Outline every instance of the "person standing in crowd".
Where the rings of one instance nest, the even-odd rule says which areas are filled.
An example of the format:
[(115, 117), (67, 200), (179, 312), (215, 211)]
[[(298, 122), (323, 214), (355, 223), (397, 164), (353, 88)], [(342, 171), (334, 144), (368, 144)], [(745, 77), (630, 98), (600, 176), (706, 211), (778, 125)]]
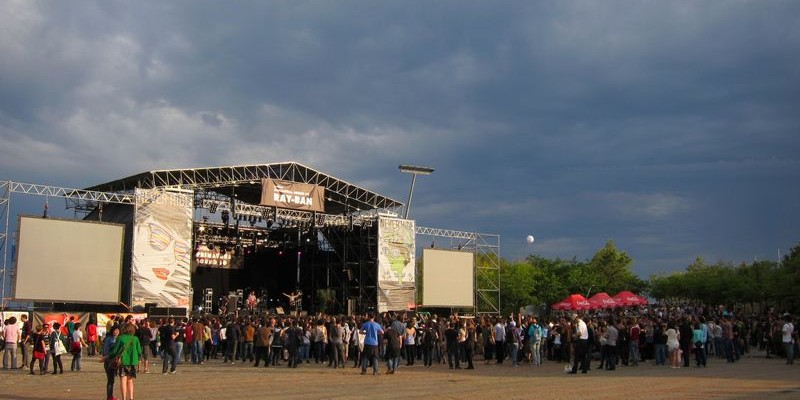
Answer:
[(109, 354), (110, 357), (115, 357), (121, 354), (121, 364), (117, 372), (121, 378), (120, 387), (121, 385), (122, 400), (134, 400), (134, 381), (137, 375), (137, 367), (139, 363), (139, 356), (142, 352), (142, 347), (137, 337), (135, 336), (136, 328), (135, 324), (128, 324), (124, 326), (125, 331), (117, 339)]
[(617, 343), (619, 336), (619, 331), (616, 326), (614, 319), (610, 319), (604, 332), (605, 338), (605, 351), (603, 352), (606, 356), (604, 361), (606, 370), (615, 370), (618, 362), (617, 355)]
[(255, 357), (255, 362), (254, 367), (258, 367), (262, 358), (264, 361), (264, 367), (269, 367), (269, 348), (272, 332), (272, 328), (271, 324), (262, 322), (256, 332), (254, 341)]
[(703, 330), (699, 321), (694, 321), (692, 342), (694, 346), (694, 350), (696, 358), (696, 367), (706, 367), (705, 340), (706, 335), (704, 330)]
[(330, 361), (328, 366), (332, 368), (338, 368), (339, 365), (344, 366), (344, 355), (343, 353), (344, 349), (343, 345), (344, 329), (342, 326), (343, 322), (341, 319), (334, 319), (329, 331), (329, 343), (331, 348), (330, 353)]
[(109, 333), (108, 331), (103, 342), (103, 349), (102, 349), (104, 369), (106, 374), (107, 380), (106, 386), (107, 400), (117, 400), (117, 398), (113, 396), (113, 389), (116, 375), (118, 371), (112, 364), (113, 357), (108, 356), (110, 355), (118, 336), (119, 336), (120, 330), (118, 325), (114, 325)]
[(174, 342), (175, 345), (176, 361), (177, 364), (182, 364), (184, 361), (184, 349), (186, 341), (186, 327), (182, 318), (176, 322), (175, 327), (175, 333), (177, 333)]
[(244, 346), (241, 352), (242, 357), (241, 358), (243, 362), (247, 361), (252, 362), (254, 361), (253, 349), (255, 337), (255, 327), (253, 323), (246, 323), (243, 332), (243, 344)]
[(56, 341), (62, 342), (63, 347), (63, 342), (61, 336), (61, 326), (58, 322), (54, 322), (52, 326), (53, 330), (50, 336), (49, 347), (50, 345), (50, 353), (53, 360), (53, 368), (54, 366), (53, 374), (59, 373), (63, 375), (63, 364), (61, 358), (61, 354), (56, 353)]
[(458, 355), (458, 331), (456, 330), (452, 321), (447, 321), (446, 325), (447, 327), (444, 333), (446, 349), (448, 364), (450, 369), (460, 369), (460, 359)]
[(662, 323), (658, 322), (654, 325), (653, 339), (655, 356), (655, 365), (665, 365), (667, 356), (667, 348), (666, 341), (667, 343), (666, 329), (666, 325)]
[(98, 339), (97, 324), (94, 316), (90, 317), (90, 318), (86, 328), (86, 341), (88, 345), (87, 352), (87, 356), (93, 357), (96, 353), (97, 347), (96, 349)]
[(668, 328), (665, 333), (667, 337), (667, 348), (669, 353), (669, 357), (670, 363), (672, 368), (680, 368), (680, 351), (681, 353), (679, 338), (680, 338), (680, 334), (675, 322), (671, 320), (669, 328)]
[(174, 323), (174, 319), (170, 317), (165, 324), (162, 325), (159, 329), (159, 335), (161, 348), (163, 352), (163, 359), (162, 374), (166, 375), (168, 372), (172, 374), (176, 374), (177, 357), (175, 345), (175, 338), (179, 335), (175, 330)]
[(277, 320), (273, 326), (271, 347), (270, 351), (270, 355), (271, 365), (274, 366), (280, 365), (280, 361), (282, 357), (283, 349), (283, 339), (282, 341), (283, 329), (284, 329), (282, 321)]
[(435, 328), (435, 323), (430, 322), (424, 326), (423, 331), (423, 336), (421, 344), (422, 345), (424, 366), (428, 368), (432, 367), (434, 355), (434, 347), (436, 346), (437, 338), (437, 331)]
[(416, 356), (416, 340), (417, 332), (415, 327), (412, 321), (408, 321), (405, 328), (405, 333), (403, 336), (403, 345), (405, 353), (406, 361), (406, 365), (409, 366), (415, 365), (414, 364)]
[(505, 327), (500, 318), (498, 318), (493, 328), (493, 337), (495, 345), (495, 349), (496, 361), (497, 364), (502, 364), (504, 360), (506, 351), (505, 347), (505, 343), (506, 337)]
[(632, 318), (628, 332), (628, 336), (629, 352), (630, 362), (632, 366), (639, 366), (640, 355), (639, 348), (641, 337), (641, 330), (637, 318)]
[(33, 355), (29, 364), (30, 374), (34, 376), (34, 372), (33, 368), (36, 361), (39, 360), (39, 371), (40, 375), (45, 375), (47, 371), (43, 362), (46, 356), (46, 346), (45, 341), (47, 338), (47, 330), (42, 326), (38, 326), (36, 331), (33, 331), (29, 334), (27, 339), (32, 343)]
[(691, 349), (692, 343), (693, 331), (691, 324), (691, 320), (688, 316), (683, 319), (681, 324), (679, 327), (680, 338), (679, 339), (680, 346), (682, 353), (683, 367), (690, 367), (690, 359)]
[[(515, 321), (509, 321), (509, 327), (506, 333), (506, 341), (508, 342), (510, 350), (509, 354), (511, 358), (512, 367), (518, 367), (518, 354), (522, 339), (520, 332), (520, 330), (517, 326)], [(464, 330), (464, 340), (466, 340), (466, 330)]]
[(192, 318), (192, 328), (193, 336), (191, 344), (192, 345), (191, 352), (191, 360), (192, 364), (203, 364), (203, 345), (206, 340), (206, 327), (200, 319), (196, 318)]
[(23, 361), (22, 363), (23, 367), (28, 365), (30, 360), (30, 355), (28, 347), (28, 343), (32, 343), (30, 336), (38, 331), (34, 331), (32, 321), (29, 320), (27, 314), (21, 314), (20, 320), (22, 324), (19, 341), (22, 354)]
[(285, 345), (288, 356), (287, 368), (297, 368), (299, 360), (298, 352), (301, 342), (302, 330), (299, 325), (299, 321), (295, 319), (296, 320), (290, 321), (290, 325), (287, 329), (284, 335), (285, 339)]
[(17, 369), (18, 364), (17, 357), (17, 345), (19, 341), (20, 332), (17, 326), (17, 318), (13, 316), (4, 321), (4, 325), (3, 336), (4, 340), (3, 359), (3, 369), (5, 370), (9, 369), (9, 362), (10, 360), (11, 369)]
[(576, 374), (580, 364), (581, 373), (587, 374), (589, 367), (587, 357), (588, 359), (589, 345), (589, 332), (588, 327), (584, 320), (580, 318), (577, 314), (573, 314), (572, 319), (575, 326), (575, 331), (574, 335), (575, 341), (575, 346), (573, 366), (569, 374)]
[(531, 356), (530, 361), (535, 366), (539, 366), (542, 364), (541, 355), (541, 345), (543, 341), (543, 330), (536, 317), (533, 317), (527, 331), (529, 339), (529, 347)]
[(147, 351), (150, 346), (152, 340), (151, 333), (146, 320), (140, 321), (136, 330), (136, 335), (139, 340), (140, 344), (143, 349), (140, 359), (143, 366), (143, 373), (149, 373), (149, 362), (148, 351)]
[(466, 369), (474, 369), (473, 360), (473, 354), (476, 341), (476, 333), (475, 328), (473, 322), (470, 320), (464, 322), (465, 336), (465, 340), (459, 344), (461, 353), (463, 354), (466, 361), (467, 365)]
[(83, 337), (83, 333), (80, 328), (82, 323), (76, 323), (73, 325), (74, 329), (71, 336), (71, 340), (72, 346), (70, 351), (73, 357), (71, 364), (71, 371), (81, 372), (81, 367), (82, 351), (83, 347), (88, 347)]
[[(493, 327), (488, 319), (483, 319), (482, 324), (482, 342), (484, 350), (483, 354), (485, 364), (490, 364), (492, 359), (493, 359), (495, 346), (494, 331)], [(443, 338), (443, 332), (442, 335)]]
[(364, 348), (362, 352), (361, 363), (361, 375), (365, 375), (368, 364), (371, 362), (373, 367), (373, 375), (378, 375), (378, 356), (379, 336), (383, 335), (384, 331), (380, 325), (374, 321), (374, 315), (371, 313), (367, 313), (367, 320), (363, 323), (362, 328), (364, 332)]
[(394, 324), (390, 324), (384, 331), (383, 339), (386, 343), (385, 346), (386, 352), (385, 356), (387, 361), (387, 374), (393, 374), (396, 372), (397, 366), (400, 362), (400, 355), (402, 344), (402, 339), (399, 333), (394, 327)]
[(786, 364), (793, 364), (794, 358), (794, 332), (793, 317), (786, 315), (786, 319), (781, 331), (782, 333), (782, 342), (784, 346), (786, 355)]
[(229, 360), (231, 364), (235, 364), (235, 358), (236, 356), (239, 338), (241, 334), (240, 328), (238, 324), (233, 317), (227, 326), (225, 333), (227, 346), (223, 362), (227, 363)]

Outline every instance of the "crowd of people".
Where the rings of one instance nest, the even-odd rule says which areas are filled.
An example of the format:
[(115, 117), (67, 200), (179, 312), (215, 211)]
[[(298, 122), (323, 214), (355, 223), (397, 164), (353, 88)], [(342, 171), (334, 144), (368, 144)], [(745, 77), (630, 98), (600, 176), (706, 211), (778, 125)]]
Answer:
[(66, 327), (66, 336), (60, 324), (35, 326), (23, 315), (22, 329), (9, 329), (18, 326), (15, 317), (5, 320), (3, 369), (19, 367), (17, 358), (18, 348), (29, 374), (46, 374), (52, 363), (52, 374), (64, 373), (61, 355), (72, 354), (71, 371), (80, 372), (82, 353), (92, 356), (99, 347), (107, 377), (107, 397), (112, 400), (115, 381), (118, 376), (123, 400), (133, 399), (136, 373), (148, 373), (159, 364), (163, 375), (176, 374), (181, 363), (248, 363), (254, 366), (296, 368), (304, 364), (322, 364), (329, 368), (359, 367), (362, 374), (379, 374), (384, 362), (386, 374), (395, 374), (402, 366), (445, 364), (451, 369), (474, 369), (476, 356), (486, 364), (509, 364), (513, 368), (525, 364), (537, 367), (546, 362), (571, 363), (568, 374), (589, 373), (593, 360), (600, 360), (596, 369), (612, 371), (621, 366), (637, 367), (641, 362), (652, 361), (656, 366), (689, 367), (693, 358), (696, 368), (706, 367), (708, 357), (718, 357), (730, 363), (737, 362), (755, 347), (765, 352), (767, 357), (780, 356), (793, 363), (798, 338), (791, 317), (770, 312), (759, 316), (741, 317), (720, 309), (651, 306), (637, 309), (621, 309), (579, 314), (571, 313), (541, 319), (525, 315), (466, 317), (455, 314), (445, 318), (434, 315), (405, 313), (351, 316), (316, 315), (295, 317), (252, 313), (240, 316), (203, 315), (190, 318), (150, 318), (137, 321), (130, 316), (113, 318), (107, 323), (104, 337), (97, 337), (97, 328), (90, 322), (85, 340), (81, 324), (71, 320)]

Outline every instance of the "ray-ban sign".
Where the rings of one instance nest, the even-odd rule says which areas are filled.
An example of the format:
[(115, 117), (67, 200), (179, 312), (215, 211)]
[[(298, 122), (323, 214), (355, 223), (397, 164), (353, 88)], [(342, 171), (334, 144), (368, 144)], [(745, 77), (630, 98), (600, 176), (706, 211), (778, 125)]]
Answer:
[(281, 208), (308, 211), (325, 212), (324, 201), (325, 187), (309, 184), (268, 179), (262, 179), (262, 194), (260, 204), (266, 206), (273, 206)]

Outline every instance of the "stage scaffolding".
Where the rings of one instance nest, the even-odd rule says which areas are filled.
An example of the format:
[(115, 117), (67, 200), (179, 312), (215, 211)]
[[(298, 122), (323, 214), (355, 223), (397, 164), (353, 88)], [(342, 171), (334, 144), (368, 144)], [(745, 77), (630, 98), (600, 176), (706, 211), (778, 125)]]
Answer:
[[(194, 224), (219, 224), (223, 212), (230, 218), (228, 223), (237, 230), (297, 229), (322, 232), (328, 245), (335, 250), (336, 257), (330, 266), (326, 283), (340, 291), (336, 300), (339, 308), (360, 312), (376, 310), (377, 297), (377, 218), (381, 215), (397, 217), (403, 203), (359, 187), (294, 162), (245, 166), (151, 171), (83, 189), (78, 189), (0, 180), (0, 249), (2, 261), (2, 310), (8, 303), (7, 280), (14, 275), (9, 264), (8, 241), (11, 194), (17, 193), (65, 199), (67, 209), (72, 209), (78, 219), (96, 210), (102, 221), (102, 210), (105, 204), (121, 204), (134, 205), (136, 200), (135, 188), (189, 191), (193, 192)], [(500, 309), (499, 290), (499, 235), (420, 227), (416, 228), (417, 246), (424, 246), (419, 236), (450, 239), (450, 248), (477, 253), (475, 275), (475, 313), (498, 314)], [(324, 186), (326, 190), (326, 213), (299, 211), (259, 205), (262, 178), (293, 181)], [(163, 198), (157, 196), (151, 200), (158, 202)]]
[[(416, 230), (417, 240), (417, 246), (422, 247), (427, 246), (427, 242), (421, 242), (420, 238), (425, 236), (433, 238), (430, 246), (434, 248), (441, 248), (472, 252), (476, 254), (475, 275), (475, 306), (474, 313), (483, 314), (500, 315), (500, 258), (499, 254), (500, 248), (500, 235), (431, 228), (417, 226)], [(437, 243), (435, 238), (442, 238), (450, 242), (446, 243), (441, 241)]]

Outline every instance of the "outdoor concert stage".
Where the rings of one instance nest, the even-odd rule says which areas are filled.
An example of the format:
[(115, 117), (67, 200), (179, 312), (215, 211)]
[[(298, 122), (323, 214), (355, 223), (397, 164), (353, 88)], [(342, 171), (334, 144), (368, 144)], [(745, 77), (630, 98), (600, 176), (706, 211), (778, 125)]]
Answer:
[[(177, 310), (176, 314), (201, 311), (213, 313), (246, 307), (248, 292), (253, 291), (260, 302), (256, 309), (340, 313), (415, 309), (418, 302), (417, 279), (424, 273), (417, 264), (416, 236), (447, 237), (461, 253), (470, 253), (467, 259), (449, 253), (433, 254), (440, 265), (431, 267), (430, 289), (439, 294), (461, 287), (460, 297), (438, 297), (432, 305), (494, 313), (499, 310), (499, 277), (496, 264), (474, 266), (474, 253), (498, 254), (500, 236), (420, 227), (401, 216), (404, 203), (294, 162), (272, 164), (149, 171), (82, 189), (73, 189), (0, 181), (0, 213), (5, 213), (6, 225), (0, 244), (6, 250), (10, 196), (13, 192), (65, 198), (79, 219), (73, 221), (20, 215), (12, 300), (36, 302), (37, 307), (104, 308), (108, 311), (146, 312), (154, 308)], [(455, 263), (464, 279), (451, 282), (445, 268)], [(66, 250), (58, 262), (39, 255)], [(288, 300), (295, 294), (302, 294), (294, 305)], [(55, 277), (43, 284), (41, 274)], [(12, 268), (4, 260), (3, 272)]]

